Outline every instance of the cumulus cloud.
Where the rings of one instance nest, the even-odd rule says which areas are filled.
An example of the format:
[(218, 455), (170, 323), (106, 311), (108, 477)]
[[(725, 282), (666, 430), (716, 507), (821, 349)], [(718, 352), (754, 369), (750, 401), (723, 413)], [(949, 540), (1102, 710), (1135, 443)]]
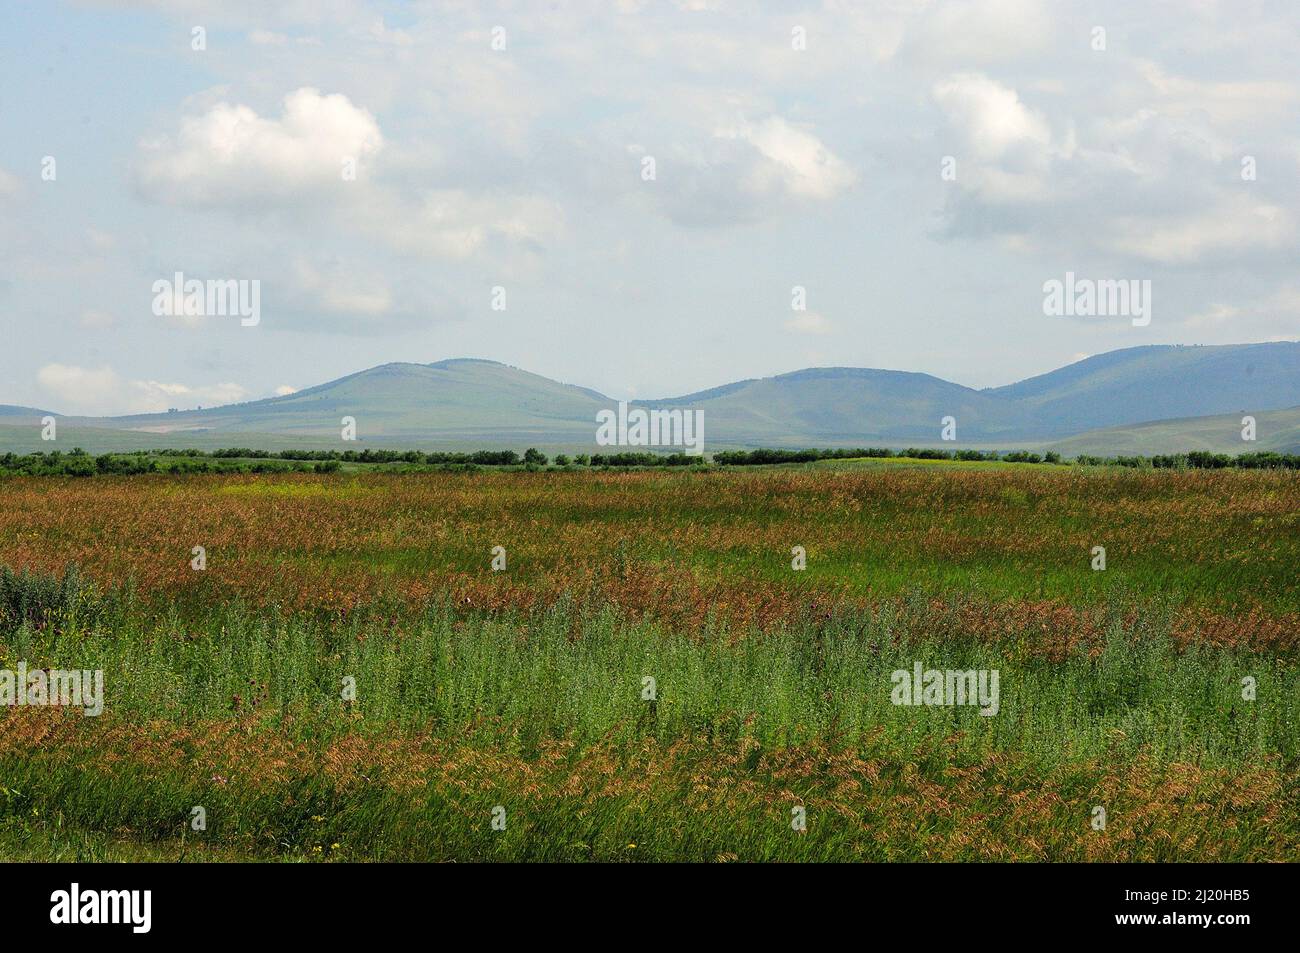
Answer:
[[(376, 169), (386, 144), (375, 116), (340, 94), (324, 94), (313, 88), (301, 88), (287, 95), (280, 118), (262, 118), (251, 107), (220, 102), (181, 120), (179, 133), (141, 142), (135, 179), (145, 197), (160, 203), (264, 215), (286, 207), (308, 210), (331, 228), (355, 231), (394, 250), (419, 256), (464, 259), (482, 250), (495, 240), (536, 249), (561, 231), (564, 217), (556, 201), (503, 188), (481, 191), (462, 188), (430, 188), (421, 182), (431, 174), (399, 150), (387, 179)], [(339, 282), (299, 271), (299, 287), (313, 293), (326, 310), (374, 314), (388, 310), (390, 300), (380, 281), (365, 281), (360, 288), (346, 288)], [(344, 178), (344, 161), (356, 163), (357, 178)]]
[(199, 115), (182, 118), (178, 133), (143, 141), (135, 179), (148, 198), (168, 204), (201, 206), (263, 204), (317, 200), (328, 191), (345, 198), (350, 183), (343, 178), (344, 161), (352, 160), (359, 166), (379, 153), (384, 143), (376, 118), (341, 94), (323, 94), (315, 88), (303, 87), (285, 95), (281, 116), (265, 119), (248, 106), (221, 102)]
[[(857, 180), (854, 170), (808, 129), (774, 115), (755, 122), (744, 120), (717, 127), (711, 135), (686, 139), (656, 159), (656, 177), (650, 191), (665, 213), (676, 223), (697, 226), (718, 226), (760, 221), (777, 216), (795, 206), (827, 201), (845, 192)], [(627, 147), (631, 154), (654, 153), (651, 148), (639, 145)]]
[(844, 161), (835, 155), (814, 135), (791, 124), (779, 116), (772, 116), (758, 123), (745, 123), (736, 128), (720, 131), (719, 137), (742, 140), (752, 146), (761, 160), (753, 163), (746, 177), (746, 184), (752, 191), (762, 194), (782, 193), (819, 200), (832, 198), (855, 182), (854, 174)]
[(163, 412), (172, 407), (188, 409), (198, 406), (213, 406), (237, 402), (247, 397), (247, 392), (242, 386), (232, 383), (197, 386), (148, 380), (125, 380), (108, 364), (95, 369), (51, 362), (40, 368), (37, 374), (37, 384), (58, 402), (58, 409), (64, 413), (99, 415), (150, 413)]
[[(92, 364), (174, 366), (176, 335), (152, 334), (167, 323), (131, 320), (151, 279), (174, 273), (263, 278), (267, 314), (255, 348), (213, 354), (204, 376), (237, 364), (259, 396), (283, 380), (317, 380), (317, 333), (357, 335), (356, 361), (383, 359), (437, 322), (439, 354), (492, 351), (481, 322), (463, 321), (497, 282), (583, 339), (552, 356), (557, 374), (600, 348), (589, 326), (618, 336), (656, 309), (721, 335), (732, 311), (776, 316), (730, 352), (735, 377), (788, 362), (795, 351), (827, 341), (816, 318), (774, 313), (755, 275), (803, 282), (815, 260), (841, 264), (818, 275), (820, 301), (879, 293), (882, 350), (896, 366), (987, 364), (987, 384), (1078, 351), (1099, 352), (1111, 343), (1091, 338), (998, 346), (1027, 302), (1018, 294), (1070, 269), (1080, 275), (1155, 278), (1161, 324), (1204, 313), (1196, 334), (1247, 339), (1295, 327), (1295, 314), (1250, 304), (1293, 277), (1300, 141), (1293, 122), (1300, 86), (1288, 70), (1294, 43), (1271, 8), (1193, 3), (1176, 19), (1149, 5), (1107, 0), (1083, 10), (1039, 0), (829, 0), (796, 10), (726, 4), (702, 13), (638, 1), (595, 7), (513, 5), (490, 17), (478, 5), (404, 5), (400, 16), (374, 0), (177, 0), (92, 0), (98, 6), (126, 9), (169, 39), (153, 99), (129, 98), (129, 70), (103, 74), (105, 93), (120, 109), (83, 118), (84, 153), (105, 176), (69, 172), (61, 155), (58, 186), (40, 181), (37, 161), (50, 142), (0, 176), (0, 258), (12, 262), (0, 290), (18, 333), (38, 333), (66, 361), (93, 342)], [(72, 11), (70, 44), (103, 42), (102, 20)], [(14, 97), (49, 103), (39, 78), (16, 76)], [(547, 354), (522, 321), (506, 343)], [(664, 373), (650, 351), (617, 375)], [(488, 32), (499, 21), (509, 29), (509, 49), (493, 53)], [(188, 49), (192, 24), (208, 27), (208, 53)], [(132, 51), (115, 32), (103, 50), (127, 63)], [(121, 335), (82, 330), (111, 316), (127, 327)], [(136, 195), (117, 188), (112, 170), (130, 166)], [(1092, 25), (1107, 25), (1109, 49), (1090, 50)], [(342, 181), (342, 155), (358, 156), (358, 180)], [(657, 181), (641, 180), (639, 159), (657, 157)], [(956, 181), (940, 179), (940, 158), (958, 158)], [(1258, 158), (1258, 180), (1242, 181), (1243, 155)], [(915, 332), (920, 317), (936, 329), (924, 342)], [(112, 133), (149, 128), (145, 142)], [(10, 375), (36, 390), (31, 368)], [(211, 87), (195, 91), (192, 67)], [(934, 237), (964, 240), (934, 248)]]
[(982, 74), (965, 73), (955, 75), (934, 85), (934, 96), (973, 153), (982, 158), (1001, 158), (1018, 149), (1026, 147), (1037, 152), (1045, 151), (1051, 144), (1051, 133), (1047, 121), (1023, 104), (1016, 91)]
[(956, 137), (958, 170), (957, 181), (985, 198), (996, 201), (1016, 201), (1040, 197), (1044, 190), (1044, 178), (1055, 155), (1070, 151), (1054, 144), (1051, 128), (1043, 116), (1026, 105), (1015, 90), (982, 74), (965, 73), (953, 75), (935, 84), (931, 93)]
[(1293, 203), (1240, 176), (1242, 157), (1252, 150), (1243, 146), (1239, 130), (1274, 120), (1295, 91), (1278, 82), (1221, 83), (1177, 77), (1141, 60), (1119, 64), (1124, 80), (1116, 83), (1107, 109), (1095, 110), (1080, 122), (1059, 115), (1054, 123), (1023, 101), (1015, 89), (979, 73), (955, 74), (933, 85), (932, 96), (943, 115), (959, 166), (945, 208), (948, 234), (1000, 234), (1004, 246), (1029, 253), (1049, 248), (1077, 256), (1099, 253), (1116, 262), (1138, 262), (1172, 267), (1217, 266), (1262, 253), (1280, 254), (1296, 245), (1297, 227)]

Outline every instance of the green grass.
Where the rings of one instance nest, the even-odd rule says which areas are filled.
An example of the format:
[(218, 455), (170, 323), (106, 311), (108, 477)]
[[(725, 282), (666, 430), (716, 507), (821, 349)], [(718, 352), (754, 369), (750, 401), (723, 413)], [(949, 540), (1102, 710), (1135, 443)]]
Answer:
[[(567, 602), (536, 613), (491, 616), (436, 607), (412, 617), (328, 624), (222, 607), (196, 623), (143, 612), (128, 601), (112, 600), (91, 618), (75, 610), (56, 625), (19, 624), (6, 635), (0, 663), (105, 669), (106, 711), (99, 719), (65, 715), (60, 744), (33, 749), (0, 745), (0, 856), (102, 859), (717, 859), (920, 859), (962, 837), (963, 823), (996, 830), (1000, 796), (1053, 794), (1043, 831), (1085, 829), (1088, 806), (1102, 798), (1117, 816), (1145, 816), (1139, 795), (1110, 779), (1117, 766), (1159, 784), (1160, 771), (1181, 763), (1231, 779), (1259, 771), (1293, 779), (1300, 752), (1300, 696), (1296, 661), (1236, 650), (1174, 649), (1158, 607), (1134, 621), (1127, 605), (1108, 606), (1105, 644), (1058, 659), (1042, 657), (1032, 624), (1018, 637), (988, 645), (959, 637), (933, 638), (934, 610), (921, 604), (807, 619), (762, 635), (706, 627), (690, 636), (622, 618), (610, 607), (581, 609)], [(985, 718), (974, 709), (893, 705), (890, 674), (917, 661), (928, 667), (1000, 671), (1000, 712)], [(331, 777), (311, 759), (286, 779), (278, 746), (320, 754), (359, 738), (367, 752), (404, 739), (406, 755)], [(842, 779), (814, 769), (793, 785), (780, 771), (784, 760), (807, 751), (869, 763), (875, 780), (857, 787), (844, 817)], [(1294, 798), (1270, 805), (1274, 826), (1231, 846), (1233, 855), (1276, 849), (1276, 836), (1295, 838), (1300, 822)], [(888, 805), (935, 829), (909, 843), (901, 828), (878, 837)], [(804, 803), (817, 821), (804, 836), (790, 836), (786, 803)], [(961, 805), (957, 813), (912, 802), (936, 785)], [(1191, 838), (1218, 837), (1214, 822), (1192, 814), (1181, 820)], [(732, 786), (725, 805), (707, 811), (699, 784)], [(399, 781), (415, 753), (432, 753), (415, 786)], [(198, 803), (212, 819), (206, 832), (187, 831), (188, 810)], [(490, 829), (491, 809), (501, 803), (517, 820), (503, 833)], [(1024, 831), (1007, 819), (1022, 855), (1035, 856)], [(1084, 849), (1067, 838), (1050, 855), (1060, 860)], [(340, 697), (344, 676), (356, 679), (356, 702)], [(980, 779), (969, 791), (948, 789), (966, 773)], [(1257, 699), (1241, 698), (1245, 676), (1257, 679)], [(244, 755), (210, 755), (212, 732), (220, 752), (233, 743)], [(656, 700), (642, 698), (644, 677), (656, 680)], [(464, 751), (474, 752), (472, 765), (449, 768)], [(713, 776), (728, 757), (735, 763), (722, 780)]]
[[(1295, 635), (1295, 478), (1261, 472), (1158, 472), (875, 462), (862, 467), (611, 474), (497, 473), (10, 481), (0, 541), (21, 565), (45, 565), (68, 553), (93, 554), (92, 577), (0, 573), (0, 667), (103, 669), (106, 695), (102, 717), (51, 709), (0, 709), (0, 859), (349, 861), (353, 860), (1291, 860), (1300, 847), (1300, 660)], [(893, 671), (927, 668), (999, 672), (998, 714), (985, 718), (973, 707), (893, 705)], [(190, 539), (212, 540), (204, 574), (187, 569)], [(488, 569), (489, 545), (508, 545), (509, 571)], [(1108, 545), (1107, 571), (1088, 567), (1091, 543)], [(809, 568), (792, 572), (788, 551), (806, 544)], [(807, 831), (791, 829), (791, 809), (807, 810)], [(206, 809), (206, 830), (189, 827), (194, 806)], [(1096, 806), (1107, 809), (1106, 831), (1090, 826)], [(506, 830), (491, 827), (496, 806), (508, 812)]]
[[(1045, 764), (1115, 752), (1138, 753), (1227, 767), (1272, 755), (1300, 759), (1300, 695), (1295, 660), (1195, 646), (1176, 651), (1157, 608), (1133, 624), (1120, 604), (1104, 610), (1106, 642), (1093, 657), (1079, 651), (1060, 661), (1041, 657), (1032, 623), (1018, 638), (993, 644), (927, 635), (936, 618), (928, 605), (847, 612), (744, 636), (709, 624), (692, 636), (672, 633), (649, 621), (625, 621), (609, 606), (594, 610), (563, 603), (528, 615), (465, 615), (443, 606), (397, 622), (355, 621), (344, 626), (224, 608), (195, 623), (113, 610), (93, 624), (38, 631), (28, 622), (15, 629), (0, 652), (0, 665), (103, 668), (108, 688), (107, 708), (114, 716), (182, 722), (226, 717), (236, 712), (232, 699), (260, 696), (259, 715), (312, 724), (312, 730), (418, 728), (494, 743), (508, 739), (526, 752), (552, 739), (631, 741), (651, 735), (662, 743), (701, 732), (714, 736), (751, 737), (763, 745), (793, 745), (833, 736), (855, 742), (869, 735), (903, 747), (934, 742), (959, 730), (970, 750), (1031, 752)], [(890, 703), (890, 673), (919, 661), (926, 667), (1001, 671), (1001, 712), (984, 718), (969, 708), (911, 708)], [(345, 675), (356, 681), (357, 702), (341, 704), (340, 687)], [(641, 700), (643, 677), (657, 680), (657, 704)], [(1241, 699), (1241, 678), (1258, 680), (1258, 700)]]

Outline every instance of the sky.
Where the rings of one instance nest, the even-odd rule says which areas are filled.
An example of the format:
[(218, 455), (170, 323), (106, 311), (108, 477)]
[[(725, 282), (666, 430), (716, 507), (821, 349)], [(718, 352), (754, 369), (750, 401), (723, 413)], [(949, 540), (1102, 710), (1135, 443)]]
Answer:
[[(661, 398), (814, 365), (918, 370), (973, 387), (1002, 385), (1108, 350), (1146, 344), (1223, 344), (1300, 338), (1300, 13), (1291, 2), (1039, 2), (1035, 0), (897, 0), (845, 3), (394, 3), (335, 0), (52, 3), (4, 0), (0, 31), (0, 401), (68, 413), (113, 414), (206, 406), (287, 393), (385, 362), (485, 357), (620, 398)], [(1094, 280), (1150, 281), (1150, 322), (1140, 326), (1122, 315), (1045, 315), (1045, 284), (1070, 274)], [(257, 281), (259, 316), (158, 314), (156, 281)]]

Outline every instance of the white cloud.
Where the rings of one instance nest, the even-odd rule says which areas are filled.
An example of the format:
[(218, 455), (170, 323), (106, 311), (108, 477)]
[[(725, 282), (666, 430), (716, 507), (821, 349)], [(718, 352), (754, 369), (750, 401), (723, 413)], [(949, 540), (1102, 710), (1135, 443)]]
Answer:
[(563, 231), (563, 214), (560, 206), (551, 200), (533, 196), (506, 194), (475, 195), (463, 190), (424, 190), (407, 203), (390, 193), (379, 194), (364, 212), (367, 230), (397, 250), (446, 258), (466, 258), (478, 251), (494, 236), (516, 244), (538, 246)]
[(354, 159), (359, 167), (380, 152), (384, 141), (375, 117), (340, 94), (324, 95), (315, 88), (303, 87), (284, 96), (282, 116), (275, 119), (262, 118), (251, 107), (220, 102), (200, 115), (183, 118), (176, 136), (164, 136), (142, 142), (136, 182), (148, 198), (169, 204), (203, 206), (246, 205), (314, 200), (331, 191), (343, 198), (354, 183), (343, 180), (343, 160)]
[(1199, 261), (1216, 255), (1237, 257), (1255, 250), (1279, 249), (1296, 240), (1295, 220), (1287, 209), (1241, 197), (1234, 197), (1213, 208), (1170, 219), (1160, 220), (1138, 216), (1129, 216), (1118, 219), (1114, 244), (1120, 251), (1162, 264), (1182, 264)]
[(1144, 60), (1137, 64), (1138, 71), (1155, 95), (1162, 111), (1176, 116), (1205, 117), (1218, 126), (1289, 118), (1300, 96), (1300, 92), (1293, 83), (1281, 81), (1256, 81), (1248, 80), (1228, 81), (1200, 80), (1169, 73), (1153, 62)]
[[(261, 396), (282, 380), (311, 380), (432, 344), (431, 357), (470, 353), (535, 360), (579, 381), (604, 337), (634, 334), (651, 312), (720, 340), (749, 313), (772, 319), (727, 352), (732, 377), (796, 360), (805, 347), (828, 347), (837, 362), (871, 360), (953, 373), (987, 363), (988, 382), (1078, 351), (1100, 352), (1110, 344), (1074, 327), (1030, 340), (1009, 315), (1027, 312), (1017, 292), (1061, 273), (1155, 279), (1159, 321), (1206, 338), (1248, 339), (1295, 327), (1295, 312), (1266, 314), (1250, 303), (1292, 279), (1300, 158), (1293, 42), (1274, 9), (1204, 0), (1174, 19), (1149, 5), (1106, 0), (1087, 11), (1031, 0), (829, 0), (791, 9), (732, 5), (696, 14), (649, 2), (626, 14), (609, 7), (507, 5), (498, 16), (464, 3), (395, 6), (359, 0), (89, 0), (124, 10), (166, 39), (149, 101), (130, 96), (130, 69), (103, 72), (105, 112), (92, 105), (68, 118), (83, 131), (82, 161), (59, 156), (59, 184), (40, 181), (38, 159), (58, 143), (38, 144), (0, 179), (0, 299), (18, 334), (47, 341), (49, 357), (176, 379), (238, 378)], [(255, 348), (204, 348), (177, 364), (178, 336), (146, 318), (148, 281), (174, 273), (262, 278), (266, 317)], [(773, 309), (755, 275), (801, 281), (814, 261), (850, 263), (819, 276), (821, 301), (861, 296), (868, 262), (870, 291), (884, 302), (873, 354), (817, 324)], [(494, 283), (509, 285), (511, 301), (557, 317), (550, 337), (523, 321), (505, 339), (468, 320)], [(78, 3), (69, 14), (69, 45), (99, 44), (111, 61), (130, 62), (131, 46)], [(664, 363), (651, 345), (608, 372), (658, 392)], [(4, 399), (35, 404), (36, 381), (19, 348), (4, 369), (21, 392)], [(58, 110), (38, 78), (15, 76), (14, 97)], [(368, 146), (355, 183), (341, 180), (341, 151)], [(509, 29), (508, 51), (492, 53), (487, 32), (498, 21)], [(207, 26), (209, 51), (189, 50), (189, 28)], [(1092, 24), (1107, 25), (1109, 50), (1089, 49)], [(657, 156), (658, 181), (640, 180), (639, 157)], [(957, 156), (957, 181), (940, 180), (939, 159)], [(1242, 155), (1258, 157), (1258, 180), (1240, 179)], [(113, 315), (124, 334), (81, 330)], [(919, 319), (935, 322), (934, 345), (914, 334)], [(807, 50), (791, 49), (793, 26), (806, 27)], [(137, 195), (121, 188), (121, 168), (131, 167)], [(285, 95), (310, 97), (311, 109), (280, 104)], [(999, 347), (1009, 333), (1024, 348)]]
[(959, 180), (965, 179), (992, 197), (1019, 197), (1039, 191), (1042, 177), (1054, 152), (1051, 130), (1045, 118), (1025, 105), (1016, 91), (980, 74), (959, 74), (935, 85), (933, 95), (957, 134), (960, 152), (958, 156)]
[(1300, 289), (1294, 286), (1282, 288), (1251, 301), (1238, 299), (1230, 303), (1219, 301), (1211, 303), (1185, 320), (1185, 325), (1203, 335), (1227, 342), (1242, 340), (1297, 340), (1300, 335)]
[(789, 123), (779, 116), (772, 116), (758, 123), (747, 123), (718, 133), (719, 137), (740, 139), (750, 144), (765, 161), (756, 163), (747, 174), (747, 184), (757, 193), (787, 192), (792, 195), (819, 200), (830, 199), (850, 186), (856, 180), (853, 171), (814, 135)]
[(285, 384), (283, 384), (276, 387), (274, 391), (275, 396), (288, 396), (298, 392), (298, 388)]
[(1004, 246), (1030, 255), (1049, 248), (1056, 254), (1082, 255), (1100, 253), (1115, 263), (1132, 261), (1169, 266), (1239, 264), (1253, 254), (1276, 254), (1296, 245), (1297, 233), (1295, 204), (1264, 182), (1242, 184), (1240, 157), (1258, 150), (1259, 130), (1243, 138), (1243, 124), (1273, 122), (1281, 105), (1294, 100), (1294, 90), (1279, 82), (1214, 83), (1171, 76), (1149, 62), (1118, 59), (1118, 74), (1101, 106), (1080, 102), (1084, 121), (1059, 116), (1051, 125), (1045, 116), (1022, 101), (1015, 90), (980, 73), (961, 73), (936, 83), (931, 92), (952, 133), (958, 174), (946, 198), (949, 233), (970, 236), (999, 235)]
[[(809, 130), (774, 115), (757, 122), (742, 120), (716, 126), (711, 136), (698, 134), (677, 143), (656, 157), (656, 179), (650, 183), (636, 185), (653, 199), (676, 224), (720, 226), (759, 221), (775, 217), (795, 205), (827, 201), (840, 195), (857, 181), (855, 171)], [(643, 147), (628, 145), (624, 151), (637, 156)], [(628, 168), (639, 169), (639, 157)], [(654, 156), (656, 148), (644, 147), (646, 152)], [(634, 173), (626, 181), (637, 181)]]
[(118, 395), (122, 382), (107, 364), (98, 370), (90, 370), (51, 362), (39, 369), (36, 382), (46, 391), (60, 399), (62, 403), (60, 410), (93, 412)]
[(385, 20), (381, 17), (372, 23), (369, 30), (371, 38), (381, 43), (401, 47), (408, 47), (414, 44), (414, 39), (410, 33), (401, 29), (394, 29), (387, 26)]
[(978, 157), (988, 159), (1001, 158), (1016, 149), (1025, 146), (1045, 152), (1051, 145), (1051, 131), (1045, 119), (1028, 108), (1020, 99), (1016, 91), (982, 74), (964, 73), (954, 75), (934, 85), (932, 94), (950, 121), (963, 136), (965, 145)]
[[(421, 180), (429, 177), (429, 161), (417, 162), (399, 149), (385, 182), (375, 170), (385, 143), (376, 118), (341, 94), (323, 95), (311, 87), (287, 94), (280, 119), (264, 119), (248, 106), (218, 102), (198, 115), (182, 118), (178, 135), (141, 143), (136, 182), (147, 197), (161, 203), (266, 213), (288, 206), (312, 210), (330, 229), (358, 232), (402, 252), (424, 256), (464, 259), (478, 252), (495, 237), (519, 245), (540, 245), (562, 230), (563, 216), (555, 201), (502, 189), (479, 193), (466, 189), (421, 187)], [(369, 280), (360, 288), (340, 287), (337, 281), (317, 281), (308, 276), (305, 282), (328, 310), (380, 313), (391, 304), (387, 292)], [(343, 179), (343, 159), (356, 159), (358, 172), (355, 181)]]
[(1072, 143), (1055, 144), (1050, 126), (1043, 116), (1023, 103), (1016, 91), (982, 74), (962, 72), (934, 84), (932, 94), (956, 136), (953, 154), (957, 161), (957, 182), (959, 188), (995, 203), (1032, 201), (1045, 196), (1049, 169), (1054, 156), (1072, 151)]
[(920, 15), (905, 45), (908, 52), (930, 63), (984, 64), (1009, 60), (1031, 54), (1047, 44), (1051, 30), (1050, 19), (1042, 0), (951, 0), (935, 5)]
[(56, 363), (50, 363), (40, 368), (37, 374), (38, 385), (59, 402), (58, 410), (63, 413), (94, 415), (108, 415), (162, 412), (171, 407), (187, 409), (197, 406), (213, 406), (236, 402), (246, 398), (247, 392), (240, 385), (232, 383), (198, 386), (147, 380), (124, 380), (108, 364), (94, 369)]
[(294, 268), (299, 289), (308, 296), (313, 304), (328, 312), (370, 317), (386, 313), (392, 305), (392, 296), (384, 277), (373, 274), (365, 274), (348, 268), (337, 262), (331, 262), (324, 270), (303, 259), (297, 259)]

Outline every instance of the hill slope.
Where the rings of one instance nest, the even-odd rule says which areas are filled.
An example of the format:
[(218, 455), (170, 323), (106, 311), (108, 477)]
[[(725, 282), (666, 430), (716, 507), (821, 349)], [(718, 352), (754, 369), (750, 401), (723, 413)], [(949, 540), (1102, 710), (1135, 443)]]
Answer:
[(1300, 453), (1300, 407), (1283, 410), (1254, 413), (1257, 427), (1255, 442), (1242, 441), (1242, 413), (1143, 423), (1091, 431), (1051, 443), (1048, 447), (1070, 457), (1083, 453), (1100, 456), (1169, 454), (1197, 450), (1202, 450), (1233, 455), (1258, 451)]
[(1283, 409), (1300, 405), (1300, 342), (1277, 343), (1213, 346), (1144, 346), (1101, 354), (1046, 374), (982, 393), (1020, 402), (1060, 435), (1136, 422)]
[[(707, 448), (748, 447), (967, 445), (1003, 449), (1057, 446), (1063, 451), (1106, 454), (1230, 448), (1237, 453), (1242, 412), (1260, 419), (1259, 443), (1246, 449), (1285, 449), (1291, 433), (1288, 416), (1270, 417), (1271, 412), (1300, 407), (1300, 342), (1210, 347), (1150, 346), (1111, 352), (1005, 387), (975, 390), (922, 373), (839, 367), (808, 369), (767, 378), (745, 380), (678, 397), (635, 403), (645, 407), (679, 407), (704, 410)], [(59, 447), (76, 435), (84, 446), (113, 449), (159, 446), (339, 447), (342, 417), (354, 417), (360, 445), (419, 448), (538, 447), (552, 451), (594, 449), (597, 411), (616, 405), (612, 398), (492, 361), (461, 359), (428, 364), (389, 363), (285, 396), (201, 410), (117, 417), (59, 417)], [(32, 446), (32, 430), (47, 411), (0, 405), (0, 450)], [(939, 433), (945, 416), (956, 417), (957, 443), (942, 443)]]
[(432, 439), (506, 443), (535, 438), (590, 438), (594, 432), (596, 411), (610, 402), (594, 391), (567, 385), (493, 361), (458, 359), (429, 365), (389, 363), (286, 396), (202, 410), (111, 418), (76, 418), (78, 424), (177, 435), (196, 432), (244, 433), (253, 432), (338, 439), (343, 416), (355, 417), (358, 438), (427, 442)]
[(964, 442), (1033, 437), (1048, 433), (1022, 405), (924, 374), (884, 370), (836, 367), (809, 369), (768, 378), (749, 380), (672, 399), (643, 402), (650, 406), (687, 406), (704, 410), (708, 439), (733, 443), (770, 446), (902, 441), (939, 442), (942, 417), (952, 415), (957, 421), (957, 437)]

